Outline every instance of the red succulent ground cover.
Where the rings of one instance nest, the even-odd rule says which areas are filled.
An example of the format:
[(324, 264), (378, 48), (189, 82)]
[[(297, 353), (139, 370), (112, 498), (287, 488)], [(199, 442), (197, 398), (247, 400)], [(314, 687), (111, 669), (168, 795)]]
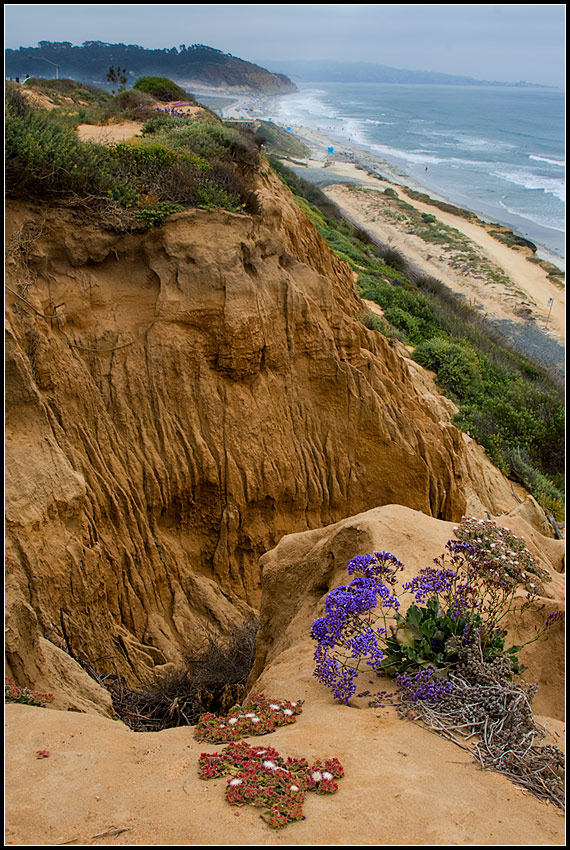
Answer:
[(30, 689), (30, 688), (17, 685), (12, 678), (5, 678), (5, 701), (33, 705), (39, 707), (45, 707), (47, 703), (54, 701), (54, 695), (50, 693), (41, 693)]
[(205, 741), (211, 743), (226, 743), (239, 740), (254, 735), (262, 735), (272, 732), (278, 727), (294, 723), (297, 715), (301, 714), (303, 701), (292, 702), (288, 700), (272, 700), (261, 694), (252, 697), (242, 705), (235, 705), (226, 716), (220, 717), (210, 713), (203, 714), (196, 725), (194, 738), (199, 741)]
[(225, 795), (229, 805), (239, 806), (248, 804), (264, 808), (262, 819), (272, 828), (279, 829), (291, 822), (303, 819), (303, 805), (306, 792), (311, 791), (318, 793), (335, 793), (338, 789), (337, 780), (344, 775), (342, 764), (334, 757), (323, 762), (317, 760), (311, 766), (305, 758), (282, 758), (276, 750), (270, 747), (251, 746), (245, 741), (231, 743), (219, 753), (202, 753), (199, 762), (199, 776), (205, 780), (229, 774)]

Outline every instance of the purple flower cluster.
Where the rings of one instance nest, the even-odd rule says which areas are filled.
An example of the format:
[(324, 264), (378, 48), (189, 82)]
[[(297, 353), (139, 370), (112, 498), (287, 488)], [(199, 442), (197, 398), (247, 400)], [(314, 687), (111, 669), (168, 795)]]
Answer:
[(431, 567), (426, 567), (421, 570), (418, 576), (414, 577), (411, 581), (404, 584), (402, 589), (414, 593), (416, 602), (424, 603), (426, 599), (434, 595), (441, 596), (446, 596), (453, 590), (457, 577), (457, 572), (449, 569), (435, 569)]
[(337, 659), (328, 655), (326, 648), (318, 645), (314, 655), (315, 667), (313, 675), (332, 690), (334, 698), (342, 702), (348, 702), (351, 696), (355, 693), (356, 689), (355, 679), (358, 677), (358, 671), (353, 667), (340, 664)]
[(370, 555), (357, 556), (351, 560), (347, 570), (349, 574), (361, 573), (347, 585), (342, 585), (330, 591), (325, 600), (325, 616), (315, 620), (312, 627), (311, 636), (317, 643), (314, 659), (315, 663), (314, 676), (331, 688), (334, 698), (347, 703), (356, 690), (356, 681), (361, 661), (374, 670), (378, 670), (384, 656), (382, 645), (387, 633), (385, 626), (376, 625), (376, 608), (397, 612), (400, 605), (399, 600), (388, 585), (394, 584), (396, 571), (403, 568), (401, 562), (387, 551)]
[(413, 676), (406, 674), (399, 674), (396, 678), (396, 682), (400, 690), (402, 700), (407, 701), (416, 702), (420, 700), (424, 701), (433, 702), (437, 701), (445, 694), (451, 692), (452, 688), (451, 683), (445, 681), (437, 677), (437, 673), (436, 668), (432, 665), (426, 665)]
[[(521, 539), (491, 522), (464, 518), (457, 531), (459, 539), (448, 540), (445, 552), (396, 591), (397, 573), (405, 567), (395, 556), (386, 551), (354, 556), (348, 564), (347, 573), (356, 576), (350, 583), (331, 590), (325, 601), (325, 616), (314, 620), (311, 634), (316, 643), (314, 676), (331, 688), (335, 698), (346, 703), (356, 691), (356, 679), (362, 670), (368, 668), (380, 675), (393, 675), (399, 671), (418, 671), (414, 675), (400, 674), (397, 681), (407, 700), (435, 700), (451, 687), (435, 673), (434, 662), (444, 669), (457, 661), (457, 645), (479, 639), (484, 650), (494, 656), (503, 653), (506, 633), (501, 621), (513, 610), (518, 617), (542, 590), (541, 581), (550, 580), (548, 574), (537, 566)], [(537, 639), (563, 615), (553, 612), (525, 645)], [(402, 592), (412, 594), (415, 601), (401, 615), (399, 596)], [(527, 599), (516, 607), (515, 592), (522, 586), (527, 588)], [(508, 651), (511, 658), (521, 647), (512, 647)]]
[(404, 569), (404, 565), (391, 553), (383, 551), (370, 554), (354, 556), (349, 563), (347, 570), (348, 574), (359, 573), (363, 574), (367, 578), (381, 578), (390, 584), (395, 584), (397, 571)]
[(171, 117), (180, 118), (186, 118), (188, 117), (187, 113), (178, 110), (171, 107), (166, 107), (162, 108), (158, 107), (155, 107), (155, 111), (165, 113)]

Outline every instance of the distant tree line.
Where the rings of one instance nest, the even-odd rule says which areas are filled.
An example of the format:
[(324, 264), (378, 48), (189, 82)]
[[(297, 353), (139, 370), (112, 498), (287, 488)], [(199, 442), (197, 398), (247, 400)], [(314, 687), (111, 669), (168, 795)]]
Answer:
[(262, 68), (206, 45), (196, 44), (160, 49), (148, 49), (132, 44), (111, 44), (100, 41), (85, 41), (80, 47), (66, 41), (60, 42), (40, 41), (37, 48), (23, 47), (5, 50), (5, 75), (10, 78), (21, 77), (67, 77), (86, 82), (106, 85), (109, 67), (119, 67), (125, 74), (127, 80), (133, 82), (140, 76), (164, 76), (177, 79), (200, 79), (215, 85), (249, 85), (267, 90), (272, 86), (284, 90), (294, 90), (295, 86), (281, 75), (274, 75)]

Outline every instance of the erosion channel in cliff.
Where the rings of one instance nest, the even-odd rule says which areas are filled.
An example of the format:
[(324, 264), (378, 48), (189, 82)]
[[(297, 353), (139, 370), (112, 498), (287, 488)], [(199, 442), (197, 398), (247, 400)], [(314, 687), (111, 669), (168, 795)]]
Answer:
[(8, 671), (18, 682), (54, 692), (59, 681), (60, 707), (85, 707), (74, 684), (63, 687), (72, 657), (87, 659), (137, 685), (200, 649), (209, 633), (223, 637), (258, 609), (260, 601), (259, 558), (285, 535), (319, 528), (381, 505), (398, 504), (443, 521), (458, 521), (473, 499), (481, 510), (499, 516), (517, 505), (504, 478), (460, 432), (415, 383), (406, 359), (380, 334), (355, 319), (362, 310), (350, 266), (333, 254), (275, 176), (266, 171), (257, 178), (261, 212), (257, 215), (193, 209), (171, 216), (164, 226), (142, 233), (118, 233), (68, 207), (7, 203), (6, 482)]

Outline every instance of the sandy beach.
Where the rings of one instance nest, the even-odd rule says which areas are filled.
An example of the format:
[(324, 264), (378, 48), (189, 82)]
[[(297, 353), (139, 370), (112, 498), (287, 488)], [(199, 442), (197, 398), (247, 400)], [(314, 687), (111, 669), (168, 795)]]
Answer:
[[(474, 215), (472, 220), (440, 209), (436, 206), (410, 197), (405, 188), (424, 193), (435, 201), (449, 203), (448, 199), (438, 196), (387, 163), (354, 146), (338, 145), (318, 131), (293, 125), (290, 130), (310, 148), (311, 156), (304, 162), (290, 163), (297, 174), (319, 185), (349, 219), (382, 242), (394, 247), (426, 274), (437, 278), (482, 311), (490, 320), (509, 321), (528, 326), (561, 344), (565, 345), (565, 291), (563, 274), (557, 279), (550, 275), (549, 263), (564, 272), (565, 261), (538, 245), (536, 257), (529, 248), (509, 246), (489, 234), (497, 226)], [(406, 220), (399, 221), (390, 208), (393, 203), (383, 194), (387, 188), (393, 189), (399, 199), (421, 213), (434, 217), (441, 224), (464, 237), (462, 248), (441, 248), (413, 233)], [(225, 110), (224, 114), (238, 118), (262, 118), (263, 114), (271, 111), (271, 98), (256, 102), (242, 98)], [(462, 268), (461, 256), (466, 250), (478, 256), (477, 269)], [(544, 263), (532, 262), (529, 258), (539, 259)], [(334, 154), (328, 151), (334, 145)]]
[[(464, 296), (491, 318), (524, 322), (532, 321), (562, 342), (565, 335), (565, 290), (549, 278), (545, 270), (527, 259), (528, 252), (522, 252), (501, 243), (491, 236), (484, 225), (472, 223), (458, 216), (444, 212), (431, 205), (412, 199), (396, 184), (370, 177), (363, 191), (339, 184), (327, 187), (323, 190), (348, 216), (382, 241), (398, 249), (411, 261), (418, 264), (426, 273), (439, 279), (454, 291)], [(439, 248), (406, 231), (406, 226), (383, 215), (390, 208), (383, 198), (383, 192), (388, 187), (392, 188), (402, 200), (422, 213), (435, 216), (437, 220), (467, 237), (480, 255), (506, 274), (509, 282), (496, 282), (492, 279), (454, 269), (452, 253), (441, 252)], [(358, 174), (356, 167), (350, 164), (332, 165), (337, 172), (353, 177)], [(552, 297), (552, 310), (547, 306)]]

